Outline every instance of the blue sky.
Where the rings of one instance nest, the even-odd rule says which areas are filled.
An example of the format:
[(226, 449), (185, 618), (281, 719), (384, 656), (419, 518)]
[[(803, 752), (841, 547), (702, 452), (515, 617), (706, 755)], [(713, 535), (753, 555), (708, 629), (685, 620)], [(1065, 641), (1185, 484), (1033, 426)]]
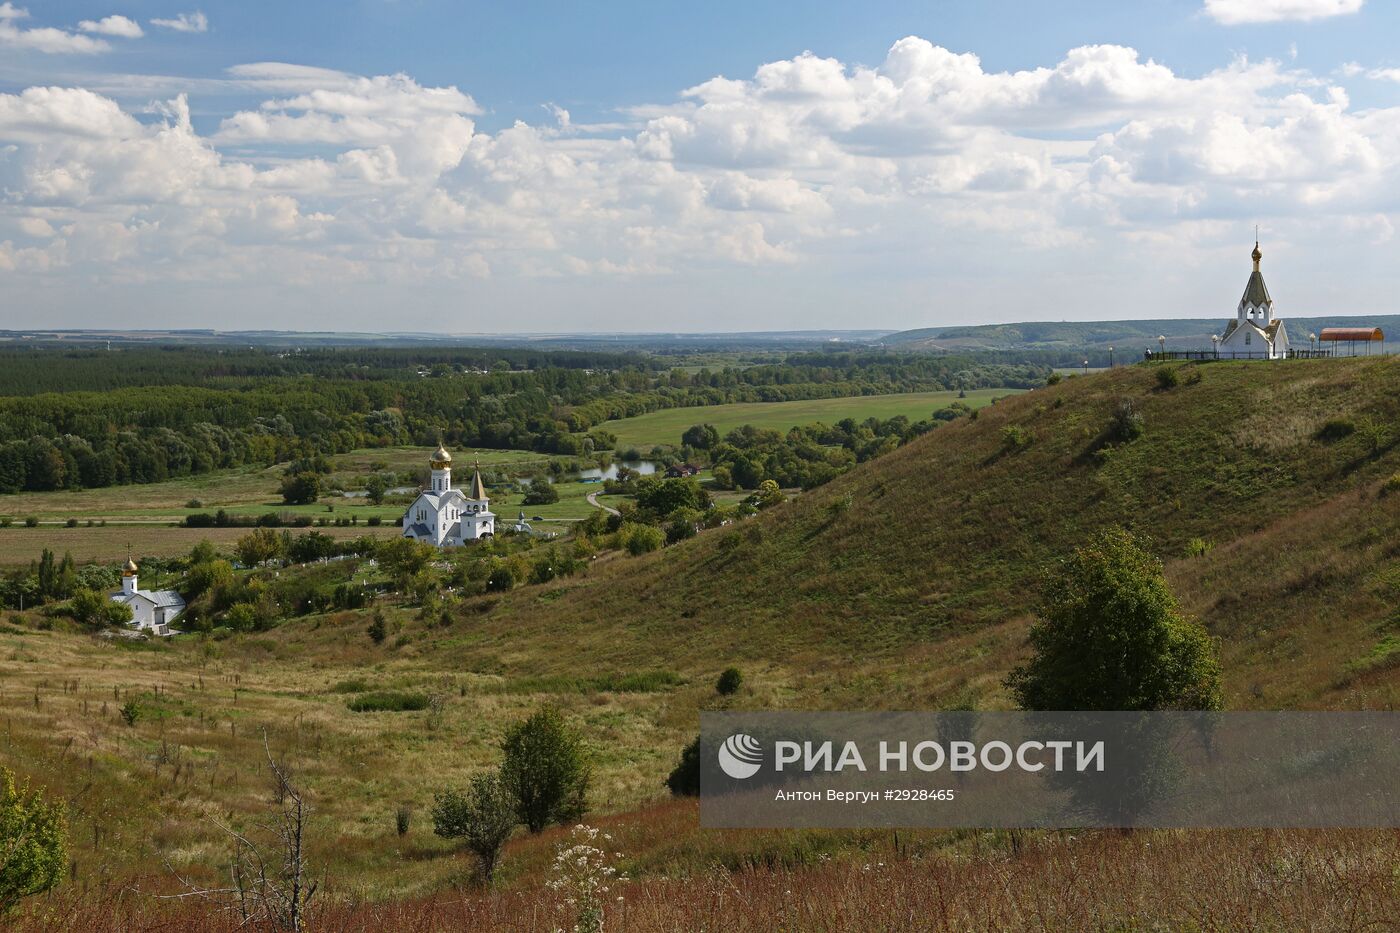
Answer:
[(1392, 294), (1400, 139), (1400, 9), (1371, 0), (1174, 0), (1154, 3), (658, 4), (474, 4), (421, 0), (274, 3), (8, 2), (0, 13), (0, 327), (109, 325), (448, 331), (677, 330), (920, 326), (1005, 320), (1228, 315), (1247, 274), (1253, 224), (1264, 228), (1265, 270), (1284, 314), (1389, 312)]

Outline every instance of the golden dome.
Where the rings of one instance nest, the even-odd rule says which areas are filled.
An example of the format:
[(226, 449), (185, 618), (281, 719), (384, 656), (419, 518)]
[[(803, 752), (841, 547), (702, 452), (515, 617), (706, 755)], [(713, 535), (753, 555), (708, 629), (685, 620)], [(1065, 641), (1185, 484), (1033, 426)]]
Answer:
[(1262, 258), (1262, 254), (1259, 247), (1257, 240), (1251, 255), (1251, 259), (1257, 264)]
[(122, 569), (123, 575), (130, 576), (135, 575), (138, 571), (138, 566), (129, 556)]
[(450, 452), (440, 443), (438, 447), (430, 457), (430, 461), (433, 467), (439, 469), (447, 468), (450, 464), (452, 459)]

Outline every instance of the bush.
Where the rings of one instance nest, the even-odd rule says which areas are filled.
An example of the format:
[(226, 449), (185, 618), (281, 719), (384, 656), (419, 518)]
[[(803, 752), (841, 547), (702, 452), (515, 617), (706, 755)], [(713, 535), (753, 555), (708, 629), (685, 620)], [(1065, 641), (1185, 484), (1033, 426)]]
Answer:
[(1399, 470), (1385, 481), (1381, 488), (1381, 495), (1388, 495), (1400, 493), (1400, 472)]
[(1007, 425), (1001, 430), (1002, 449), (1009, 452), (1024, 449), (1030, 445), (1032, 437), (1028, 431), (1019, 425)]
[(1062, 377), (1060, 373), (1052, 371), (1046, 379), (1046, 386), (1053, 386), (1058, 384), (1062, 381)]
[(461, 839), (479, 859), (482, 876), (487, 885), (491, 883), (501, 850), (518, 823), (514, 800), (496, 772), (475, 775), (466, 793), (449, 791), (436, 796), (432, 812), (435, 834), (446, 839)]
[(632, 523), (626, 523), (619, 530), (619, 542), (631, 555), (636, 556), (660, 549), (665, 544), (665, 534), (659, 529), (651, 526)]
[(1357, 430), (1353, 422), (1343, 419), (1332, 419), (1324, 423), (1315, 434), (1316, 439), (1326, 443), (1336, 442), (1349, 436)]
[(427, 709), (429, 702), (425, 694), (394, 691), (383, 691), (361, 694), (348, 701), (347, 705), (350, 710), (356, 712), (392, 712), (415, 711)]
[(502, 592), (510, 590), (515, 586), (517, 581), (515, 573), (510, 564), (503, 563), (492, 570), (486, 581), (485, 587), (487, 591), (496, 592)]
[(1220, 707), (1219, 667), (1212, 642), (1202, 627), (1184, 618), (1164, 578), (1161, 563), (1144, 551), (1129, 533), (1119, 530), (1106, 532), (1079, 549), (1045, 577), (1036, 621), (1029, 632), (1032, 659), (1012, 672), (1006, 682), (1020, 706), (1028, 710), (1107, 710), (1216, 709)]
[(733, 695), (739, 690), (743, 680), (741, 672), (736, 667), (729, 667), (720, 674), (716, 683), (716, 692), (721, 695)]
[(514, 802), (517, 818), (534, 834), (552, 823), (564, 824), (579, 819), (586, 811), (586, 795), (591, 776), (584, 744), (578, 732), (568, 724), (557, 710), (546, 708), (511, 727), (501, 744), (504, 757), (500, 774), (501, 783)]
[(119, 710), (120, 717), (128, 727), (134, 727), (140, 719), (142, 715), (142, 710), (140, 706), (134, 698), (126, 700)]
[(321, 481), (318, 473), (308, 471), (294, 474), (284, 478), (281, 485), (281, 494), (285, 504), (308, 504), (316, 502), (321, 493)]
[(1158, 388), (1162, 390), (1169, 390), (1176, 387), (1180, 384), (1180, 377), (1177, 367), (1161, 367), (1156, 370), (1155, 375)]
[(370, 624), (367, 629), (367, 634), (374, 644), (378, 645), (382, 644), (387, 636), (387, 623), (385, 618), (382, 613), (376, 612), (372, 619)]
[(1186, 546), (1186, 555), (1189, 557), (1202, 557), (1209, 553), (1213, 548), (1213, 543), (1205, 539), (1198, 537), (1190, 539)]
[(1145, 432), (1145, 422), (1130, 399), (1122, 399), (1118, 404), (1104, 433), (1104, 440), (1109, 443), (1128, 443), (1142, 436)]
[(34, 516), (25, 517), (24, 524), (26, 528), (34, 528), (38, 526), (39, 522), (38, 518)]
[(13, 772), (0, 766), (0, 856), (0, 917), (10, 913), (21, 899), (47, 891), (58, 884), (68, 866), (66, 812), (62, 803), (46, 804), (40, 792), (29, 792), (27, 787), (16, 788)]
[(553, 484), (545, 480), (532, 481), (522, 501), (522, 505), (545, 505), (557, 503), (560, 497), (557, 489)]
[(673, 796), (698, 796), (700, 792), (700, 764), (699, 737), (683, 748), (678, 762), (667, 778), (666, 784)]
[(400, 804), (395, 813), (395, 828), (397, 835), (401, 838), (407, 835), (410, 828), (411, 820), (411, 811), (409, 807)]
[(232, 630), (238, 632), (245, 632), (254, 630), (257, 626), (257, 614), (256, 607), (246, 602), (240, 602), (230, 607), (225, 616), (225, 624)]
[(69, 608), (69, 612), (75, 620), (84, 625), (97, 626), (127, 624), (133, 619), (133, 613), (129, 606), (114, 601), (104, 594), (88, 588), (80, 588), (74, 592)]

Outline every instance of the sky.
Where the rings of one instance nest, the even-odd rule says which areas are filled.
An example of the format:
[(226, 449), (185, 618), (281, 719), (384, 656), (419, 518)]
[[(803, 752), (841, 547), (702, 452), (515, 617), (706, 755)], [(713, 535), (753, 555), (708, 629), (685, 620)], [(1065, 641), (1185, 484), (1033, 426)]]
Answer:
[(1396, 312), (1400, 164), (1400, 4), (1378, 0), (1209, 0), (883, 3), (449, 2), (445, 0), (245, 0), (192, 5), (186, 0), (0, 0), (0, 329), (168, 327), (459, 333), (644, 332), (904, 328), (1014, 321), (1234, 316), (1258, 225), (1266, 277), (1281, 316)]

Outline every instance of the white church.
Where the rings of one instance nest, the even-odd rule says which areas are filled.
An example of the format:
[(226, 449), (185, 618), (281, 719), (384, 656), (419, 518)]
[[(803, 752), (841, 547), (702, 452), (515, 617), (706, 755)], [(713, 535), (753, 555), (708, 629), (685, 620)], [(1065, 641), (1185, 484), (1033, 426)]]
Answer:
[(122, 589), (109, 595), (112, 600), (130, 607), (133, 614), (131, 625), (138, 631), (160, 636), (169, 636), (176, 633), (169, 625), (186, 609), (186, 601), (174, 590), (153, 591), (140, 589), (138, 585), (138, 566), (129, 556), (122, 569)]
[(403, 537), (426, 542), (438, 547), (459, 546), (468, 542), (494, 536), (495, 516), (489, 509), (489, 502), (479, 470), (475, 470), (469, 489), (465, 494), (451, 484), (451, 454), (440, 444), (430, 459), (431, 473), (429, 485), (410, 506), (403, 518)]
[(1219, 338), (1213, 338), (1219, 355), (1228, 357), (1235, 356), (1250, 358), (1282, 359), (1287, 357), (1289, 348), (1288, 336), (1283, 321), (1274, 316), (1273, 303), (1260, 270), (1262, 256), (1257, 239), (1252, 254), (1253, 270), (1237, 309), (1237, 318), (1230, 322)]

